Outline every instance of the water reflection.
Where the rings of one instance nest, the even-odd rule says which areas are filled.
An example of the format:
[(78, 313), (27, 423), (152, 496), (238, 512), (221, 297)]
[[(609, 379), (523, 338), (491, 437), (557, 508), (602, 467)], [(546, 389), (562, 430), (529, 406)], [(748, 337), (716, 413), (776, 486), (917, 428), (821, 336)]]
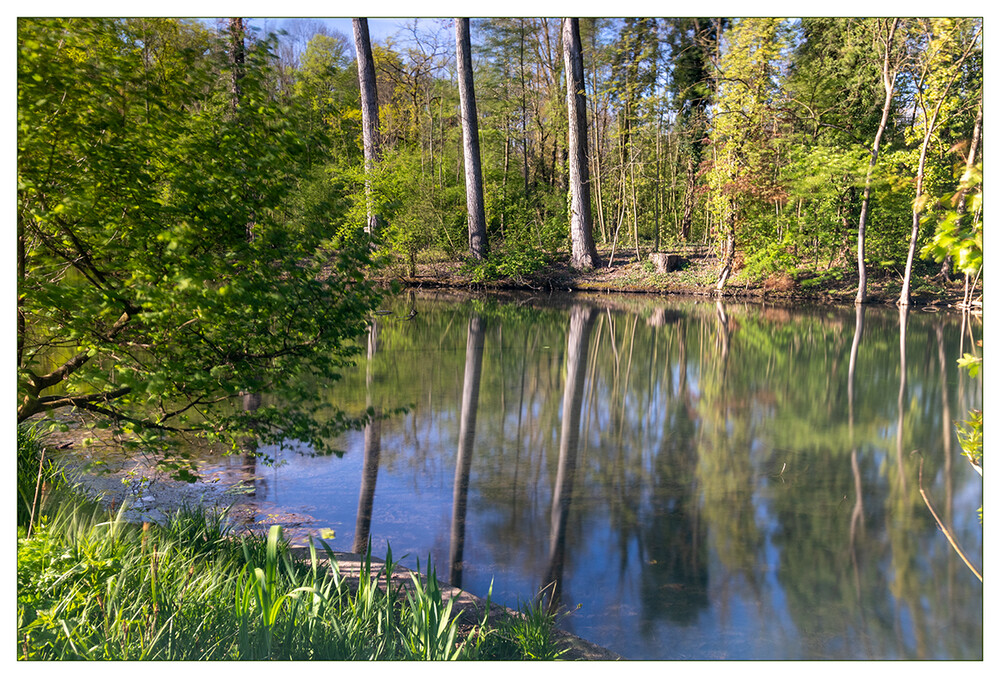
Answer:
[(581, 415), (589, 345), (595, 314), (594, 309), (588, 306), (574, 305), (570, 312), (566, 359), (566, 376), (563, 389), (559, 455), (551, 508), (548, 564), (542, 582), (542, 589), (547, 593), (549, 609), (557, 609), (562, 597), (563, 572), (566, 547), (566, 528), (573, 496), (573, 489), (579, 443)]
[(482, 318), (473, 313), (468, 322), (466, 353), (462, 395), (457, 457), (454, 482), (452, 516), (450, 535), (449, 564), (450, 580), (453, 585), (461, 587), (462, 583), (463, 557), (465, 541), (467, 502), (478, 406), (484, 346), (484, 330)]
[(364, 457), (354, 537), (351, 551), (355, 553), (365, 553), (369, 545), (370, 529), (380, 460), (382, 431), (381, 408), (375, 406), (373, 391), (374, 374), (373, 363), (378, 346), (378, 322), (374, 318), (368, 327), (365, 390), (366, 409), (371, 415), (364, 429)]
[[(258, 445), (255, 438), (248, 437), (241, 444), (242, 459), (241, 470), (244, 478), (240, 483), (245, 493), (250, 496), (256, 495), (258, 482), (264, 482), (257, 472), (257, 457)], [(262, 395), (258, 393), (244, 393), (242, 399), (242, 408), (244, 412), (256, 412), (262, 404)]]
[(855, 326), (850, 355), (847, 382), (848, 414), (849, 421), (848, 426), (851, 449), (850, 462), (854, 488), (854, 502), (850, 519), (848, 547), (850, 552), (855, 598), (855, 603), (861, 608), (861, 585), (857, 543), (858, 538), (864, 539), (864, 524), (862, 519), (864, 514), (864, 497), (862, 476), (859, 461), (859, 450), (855, 435), (855, 427), (854, 392), (857, 362), (861, 340), (863, 335), (866, 306), (862, 304), (855, 304)]
[[(355, 549), (371, 541), (375, 549), (446, 564), (453, 582), (513, 606), (545, 590), (571, 614), (563, 625), (630, 658), (978, 658), (982, 656), (982, 587), (958, 562), (920, 499), (915, 474), (923, 458), (924, 482), (967, 554), (982, 563), (981, 478), (954, 457), (960, 453), (951, 422), (982, 402), (981, 385), (956, 369), (955, 360), (982, 330), (956, 317), (869, 307), (800, 309), (753, 304), (642, 299), (515, 299), (509, 303), (417, 295), (372, 326), (367, 360), (338, 384), (314, 384), (318, 397), (357, 412), (408, 407), (408, 414), (379, 421), (337, 443), (348, 452), (341, 460), (286, 456), (272, 474), (284, 480), (283, 504), (299, 502)], [(261, 501), (277, 497), (261, 485)]]
[[(676, 389), (671, 393), (662, 422), (659, 448), (653, 461), (650, 516), (642, 531), (642, 542), (646, 545), (645, 562), (641, 577), (643, 633), (649, 634), (659, 619), (686, 626), (692, 625), (709, 604), (708, 594), (709, 568), (706, 527), (697, 498), (696, 472), (699, 459), (695, 442), (696, 425), (693, 396), (687, 383), (685, 325), (676, 325), (673, 332), (678, 342), (678, 377)], [(668, 360), (667, 373), (672, 373)], [(725, 316), (724, 309), (720, 314), (720, 320)]]

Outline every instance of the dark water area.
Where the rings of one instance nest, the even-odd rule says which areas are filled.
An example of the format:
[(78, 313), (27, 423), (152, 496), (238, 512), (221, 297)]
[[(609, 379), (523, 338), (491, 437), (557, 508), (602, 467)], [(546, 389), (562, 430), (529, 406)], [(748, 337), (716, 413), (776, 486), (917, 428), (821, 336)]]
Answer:
[(962, 352), (980, 352), (981, 323), (966, 324), (960, 315), (888, 308), (785, 307), (752, 303), (634, 297), (525, 297), (502, 301), (442, 295), (412, 295), (396, 298), (376, 320), (358, 367), (335, 384), (313, 384), (315, 396), (352, 412), (410, 409), (338, 440), (343, 457), (316, 457), (303, 450), (262, 449), (278, 463), (257, 468), (256, 498), (262, 505), (306, 515), (309, 530), (335, 529), (334, 549), (356, 550), (371, 541), (375, 555), (391, 554), (411, 569), (431, 559), (440, 578), (514, 608), (546, 588), (568, 612), (560, 626), (631, 659), (974, 659), (983, 658), (983, 587), (953, 551), (921, 497), (920, 486), (979, 571), (983, 562), (982, 479), (961, 455), (953, 423), (982, 405), (982, 385), (955, 365)]

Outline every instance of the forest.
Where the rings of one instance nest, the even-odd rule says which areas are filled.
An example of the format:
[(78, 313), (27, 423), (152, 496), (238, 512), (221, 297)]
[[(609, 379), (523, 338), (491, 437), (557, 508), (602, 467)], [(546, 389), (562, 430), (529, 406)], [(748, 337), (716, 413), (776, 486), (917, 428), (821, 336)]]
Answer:
[[(105, 450), (193, 488), (208, 456), (242, 461), (243, 492), (266, 494), (257, 459), (276, 477), (282, 460), (344, 462), (315, 486), (292, 479), (317, 507), (352, 512), (354, 553), (372, 555), (375, 536), (395, 544), (425, 530), (441, 564), (447, 542), (449, 575), (457, 587), (528, 562), (531, 583), (599, 594), (622, 619), (625, 647), (644, 630), (666, 629), (679, 658), (982, 658), (981, 598), (955, 554), (983, 581), (944, 525), (981, 554), (982, 404), (983, 191), (983, 22), (981, 18), (419, 18), (376, 40), (367, 19), (350, 19), (350, 36), (322, 19), (46, 18), (17, 21), (17, 242), (18, 655), (32, 658), (553, 658), (554, 609), (537, 608), (524, 628), (458, 632), (437, 588), (359, 611), (348, 595), (287, 554), (280, 528), (236, 544), (199, 513), (123, 527), (124, 507), (62, 503), (56, 482), (61, 450), (111, 474)], [(143, 502), (150, 482), (135, 466), (120, 483)], [(390, 536), (374, 508), (415, 519)], [(338, 627), (343, 601), (354, 636), (316, 634)], [(475, 561), (477, 539), (502, 567)], [(942, 523), (924, 492), (925, 453), (928, 488), (944, 511)], [(205, 554), (220, 568), (191, 579)], [(627, 608), (621, 591), (644, 596)]]
[(560, 260), (579, 272), (610, 265), (617, 256), (642, 261), (651, 253), (701, 248), (716, 262), (700, 284), (716, 291), (786, 279), (801, 287), (848, 286), (863, 304), (872, 281), (889, 280), (900, 306), (909, 305), (913, 289), (964, 280), (966, 307), (982, 287), (982, 20), (974, 18), (549, 18), (415, 19), (381, 43), (370, 40), (366, 19), (355, 19), (351, 38), (317, 19), (285, 20), (267, 34), (248, 19), (73, 18), (21, 19), (18, 23), (18, 421), (70, 406), (130, 427), (149, 425), (158, 433), (250, 429), (256, 434), (295, 435), (319, 445), (339, 428), (364, 425), (341, 417), (317, 434), (309, 408), (249, 415), (229, 405), (242, 394), (291, 389), (300, 370), (333, 374), (351, 360), (386, 277), (412, 275), (418, 262), (434, 257), (459, 262), (474, 282), (528, 275)]

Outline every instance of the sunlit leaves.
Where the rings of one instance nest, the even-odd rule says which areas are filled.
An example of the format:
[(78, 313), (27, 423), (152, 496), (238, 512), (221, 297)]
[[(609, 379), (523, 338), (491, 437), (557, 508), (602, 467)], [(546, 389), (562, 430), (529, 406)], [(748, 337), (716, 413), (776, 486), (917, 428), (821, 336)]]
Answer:
[[(310, 368), (329, 376), (351, 356), (349, 347), (376, 295), (357, 272), (368, 253), (343, 246), (324, 274), (330, 234), (323, 223), (282, 221), (283, 208), (305, 149), (288, 118), (266, 90), (270, 44), (264, 40), (249, 52), (241, 109), (232, 116), (224, 77), (225, 51), (212, 35), (198, 25), (174, 20), (46, 19), (19, 22), (19, 230), (24, 247), (24, 277), (19, 282), (25, 328), (19, 368), (20, 417), (47, 408), (52, 385), (74, 405), (129, 426), (132, 436), (166, 427), (218, 438), (251, 428), (262, 437), (279, 435), (283, 420), (292, 421), (300, 437), (321, 446), (332, 428), (310, 426), (310, 407), (298, 411), (292, 399), (262, 415), (233, 417), (234, 405), (243, 393), (278, 391), (301, 372), (301, 362), (318, 352), (324, 357)], [(38, 376), (73, 363), (53, 384), (38, 386)]]
[(965, 455), (976, 468), (981, 469), (983, 461), (983, 414), (981, 410), (971, 410), (967, 421), (957, 426), (958, 437)]
[(717, 109), (713, 116), (710, 138), (715, 148), (709, 177), (712, 210), (725, 222), (734, 224), (742, 221), (749, 202), (779, 199), (782, 192), (774, 174), (774, 150), (771, 143), (778, 90), (775, 79), (786, 37), (779, 19), (749, 18), (737, 20), (726, 34), (728, 46), (720, 64), (721, 74)]
[(921, 256), (941, 261), (951, 257), (956, 270), (974, 277), (983, 267), (983, 236), (981, 213), (983, 207), (982, 182), (982, 167), (981, 162), (964, 175), (957, 193), (935, 201), (937, 209), (930, 211), (924, 218), (924, 222), (935, 223), (934, 235), (921, 251)]

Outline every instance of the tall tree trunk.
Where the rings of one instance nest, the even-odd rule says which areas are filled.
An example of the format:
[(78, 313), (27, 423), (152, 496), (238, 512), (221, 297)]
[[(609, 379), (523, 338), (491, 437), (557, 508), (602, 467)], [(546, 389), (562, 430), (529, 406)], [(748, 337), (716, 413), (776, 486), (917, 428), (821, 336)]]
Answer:
[(686, 161), (685, 183), (685, 191), (683, 201), (683, 210), (680, 228), (682, 241), (687, 242), (690, 236), (691, 226), (693, 220), (695, 200), (695, 172), (693, 156), (690, 150)]
[(920, 218), (923, 212), (922, 205), (923, 183), (927, 151), (930, 142), (932, 126), (928, 125), (921, 148), (918, 164), (916, 180), (916, 196), (913, 203), (910, 240), (903, 282), (897, 305), (903, 307), (907, 306), (910, 302), (910, 290), (913, 264), (920, 227)]
[[(592, 89), (594, 96), (590, 98), (591, 112), (591, 118), (593, 126), (593, 133), (590, 137), (592, 144), (591, 157), (593, 161), (593, 170), (592, 177), (595, 189), (594, 196), (596, 202), (597, 218), (602, 243), (606, 244), (609, 240), (605, 222), (605, 218), (602, 183), (602, 165), (601, 161), (602, 153), (601, 132), (598, 87), (598, 79), (596, 69), (592, 69)], [(596, 37), (593, 37), (592, 53), (596, 53)]]
[(716, 286), (717, 293), (721, 293), (732, 271), (733, 262), (735, 253), (735, 205), (732, 204), (733, 200), (730, 196), (729, 200), (730, 204), (726, 217), (724, 226), (726, 241), (725, 241), (722, 264), (722, 268)]
[(632, 223), (633, 238), (633, 242), (636, 254), (636, 262), (641, 261), (641, 256), (638, 237), (638, 205), (636, 184), (635, 169), (636, 164), (633, 147), (630, 143), (629, 150), (629, 171), (631, 182)]
[(380, 158), (381, 151), (379, 137), (379, 116), (375, 70), (368, 27), (367, 18), (355, 18), (352, 23), (357, 56), (362, 118), (363, 145), (366, 176), (366, 192), (368, 200), (366, 233), (372, 238), (378, 233), (379, 219), (375, 213), (372, 197), (371, 176), (374, 166)]
[(585, 86), (582, 51), (579, 29), (579, 18), (565, 18), (562, 25), (563, 37), (563, 47), (567, 79), (568, 141), (571, 203), (570, 208), (571, 266), (578, 269), (590, 269), (598, 266), (597, 254), (593, 236), (593, 225), (591, 205), (589, 168), (587, 154), (588, 148)]
[(230, 100), (231, 111), (234, 117), (239, 107), (239, 103), (241, 96), (241, 88), (240, 81), (244, 75), (245, 53), (245, 26), (242, 18), (230, 18), (228, 23), (229, 43), (229, 50), (228, 57), (231, 69), (230, 76)]
[(519, 68), (521, 91), (521, 115), (520, 119), (521, 125), (522, 159), (522, 171), (524, 187), (524, 197), (528, 197), (530, 193), (528, 147), (527, 118), (527, 88), (526, 84), (524, 51), (525, 47), (525, 34), (524, 19), (521, 17), (519, 27)]
[(478, 130), (478, 125), (472, 66), (469, 18), (455, 18), (455, 23), (459, 88), (464, 146), (465, 174), (470, 255), (479, 260), (484, 258), (488, 250)]
[(512, 144), (510, 134), (510, 126), (509, 120), (505, 122), (504, 128), (507, 132), (504, 142), (504, 151), (503, 170), (501, 184), (501, 205), (503, 206), (500, 211), (500, 223), (501, 239), (506, 237), (505, 231), (506, 215), (508, 202), (507, 185), (510, 162), (510, 150)]
[(654, 185), (655, 189), (654, 206), (654, 252), (660, 252), (661, 230), (661, 215), (663, 211), (662, 165), (661, 148), (661, 144), (662, 114), (658, 114), (655, 135), (655, 163), (656, 179)]
[[(232, 118), (237, 121), (237, 125), (242, 129), (242, 124), (238, 117), (242, 92), (241, 81), (245, 74), (245, 38), (246, 28), (243, 18), (230, 18), (228, 25), (229, 48), (228, 57), (230, 65), (230, 106)], [(254, 241), (255, 217), (252, 211), (248, 216), (245, 226), (245, 238), (248, 243)], [(249, 206), (253, 204), (251, 189), (245, 182), (241, 182), (240, 190), (242, 203)]]

